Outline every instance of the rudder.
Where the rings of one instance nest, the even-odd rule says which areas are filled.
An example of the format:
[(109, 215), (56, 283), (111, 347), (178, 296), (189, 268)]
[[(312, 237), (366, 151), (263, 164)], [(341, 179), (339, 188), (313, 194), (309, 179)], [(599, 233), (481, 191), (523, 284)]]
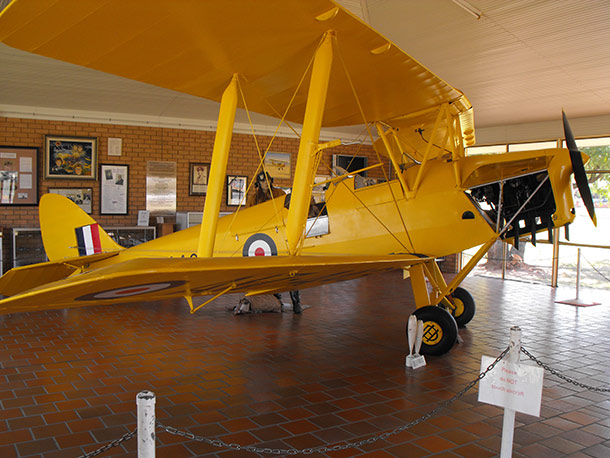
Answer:
[(44, 247), (49, 261), (54, 261), (102, 252), (112, 252), (124, 249), (111, 239), (109, 235), (97, 224), (95, 220), (69, 199), (58, 194), (45, 194), (40, 198), (39, 217)]

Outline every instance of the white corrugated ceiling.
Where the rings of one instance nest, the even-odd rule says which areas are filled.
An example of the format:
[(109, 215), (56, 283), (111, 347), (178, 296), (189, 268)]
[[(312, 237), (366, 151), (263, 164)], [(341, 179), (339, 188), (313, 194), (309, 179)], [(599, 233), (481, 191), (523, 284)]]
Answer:
[[(467, 2), (483, 15), (479, 20), (451, 0), (339, 0), (344, 5), (452, 85), (463, 91), (474, 105), (476, 127), (501, 125), (558, 119), (563, 106), (572, 118), (610, 114), (610, 2), (603, 0), (474, 0)], [(0, 44), (0, 110), (7, 107), (39, 110), (60, 109), (109, 113), (124, 113), (136, 116), (190, 119), (197, 123), (207, 120), (214, 124), (218, 105), (200, 99), (25, 53)], [(257, 117), (256, 123), (265, 123), (267, 118)], [(0, 0), (0, 7), (8, 2)]]

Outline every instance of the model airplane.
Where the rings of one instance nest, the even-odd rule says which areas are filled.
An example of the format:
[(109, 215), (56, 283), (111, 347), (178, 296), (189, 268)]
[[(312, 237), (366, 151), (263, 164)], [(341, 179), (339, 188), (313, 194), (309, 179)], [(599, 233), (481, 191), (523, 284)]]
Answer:
[[(459, 284), (498, 238), (518, 244), (519, 236), (564, 226), (575, 219), (570, 179), (573, 172), (592, 219), (595, 215), (582, 161), (564, 117), (568, 148), (468, 157), (464, 148), (475, 143), (472, 107), (464, 95), (440, 79), (375, 31), (330, 0), (234, 0), (219, 2), (184, 1), (179, 8), (164, 0), (131, 1), (117, 0), (14, 0), (0, 16), (0, 39), (7, 44), (27, 51), (221, 102), (202, 224), (125, 250), (119, 246), (86, 214), (62, 196), (47, 194), (40, 199), (40, 225), (49, 262), (12, 269), (0, 279), (0, 292), (10, 297), (0, 301), (1, 313), (185, 297), (194, 313), (193, 296), (244, 292), (250, 295), (299, 289), (400, 268), (410, 277), (417, 306), (415, 313), (425, 324), (422, 354), (440, 354), (450, 350), (457, 340), (458, 325), (465, 325), (475, 314), (474, 300)], [(236, 106), (303, 124), (291, 197), (282, 197), (218, 218)], [(325, 201), (309, 220), (312, 186), (322, 151), (341, 144), (341, 140), (319, 143), (320, 127), (364, 124), (379, 137), (370, 139), (379, 155), (392, 164), (393, 172), (384, 183), (361, 187), (360, 176), (338, 175), (328, 181)], [(445, 283), (435, 259), (483, 244), (479, 251), (449, 284)]]

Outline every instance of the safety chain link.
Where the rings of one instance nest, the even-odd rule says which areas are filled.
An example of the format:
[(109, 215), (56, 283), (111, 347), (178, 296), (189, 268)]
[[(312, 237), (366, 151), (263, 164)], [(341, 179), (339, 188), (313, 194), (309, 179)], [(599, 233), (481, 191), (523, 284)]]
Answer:
[(227, 443), (219, 439), (212, 439), (203, 437), (171, 427), (164, 425), (157, 421), (156, 426), (170, 434), (180, 436), (190, 440), (207, 443), (216, 447), (264, 454), (283, 455), (295, 455), (300, 454), (309, 455), (315, 453), (320, 453), (333, 452), (343, 450), (350, 448), (357, 448), (367, 444), (371, 444), (381, 439), (385, 439), (415, 426), (427, 420), (460, 398), (471, 389), (492, 370), (498, 362), (504, 358), (510, 349), (508, 346), (485, 371), (479, 374), (479, 376), (458, 393), (451, 398), (442, 402), (434, 409), (417, 419), (393, 430), (364, 440), (331, 446), (323, 446), (312, 448), (300, 449), (283, 449), (261, 448), (253, 446), (244, 446), (234, 443)]
[(582, 383), (569, 378), (561, 374), (557, 371), (553, 369), (549, 366), (539, 360), (525, 349), (526, 348), (521, 347), (521, 351), (529, 358), (533, 361), (539, 366), (548, 371), (552, 374), (565, 381), (569, 383), (579, 387), (590, 391), (601, 392), (610, 392), (610, 388), (605, 388), (589, 386)]
[(137, 428), (132, 431), (123, 435), (121, 438), (114, 440), (107, 444), (97, 449), (80, 456), (77, 458), (88, 458), (96, 456), (102, 453), (120, 445), (123, 442), (127, 441), (131, 439), (135, 436), (137, 432)]

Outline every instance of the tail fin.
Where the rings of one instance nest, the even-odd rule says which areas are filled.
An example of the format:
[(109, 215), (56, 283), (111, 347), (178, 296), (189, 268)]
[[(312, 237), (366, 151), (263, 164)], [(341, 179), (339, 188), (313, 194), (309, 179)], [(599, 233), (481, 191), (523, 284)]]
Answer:
[(40, 201), (39, 216), (43, 242), (46, 253), (50, 261), (54, 261), (102, 252), (109, 252), (123, 250), (121, 246), (114, 242), (102, 228), (98, 226), (95, 220), (69, 199), (57, 194), (44, 194)]

